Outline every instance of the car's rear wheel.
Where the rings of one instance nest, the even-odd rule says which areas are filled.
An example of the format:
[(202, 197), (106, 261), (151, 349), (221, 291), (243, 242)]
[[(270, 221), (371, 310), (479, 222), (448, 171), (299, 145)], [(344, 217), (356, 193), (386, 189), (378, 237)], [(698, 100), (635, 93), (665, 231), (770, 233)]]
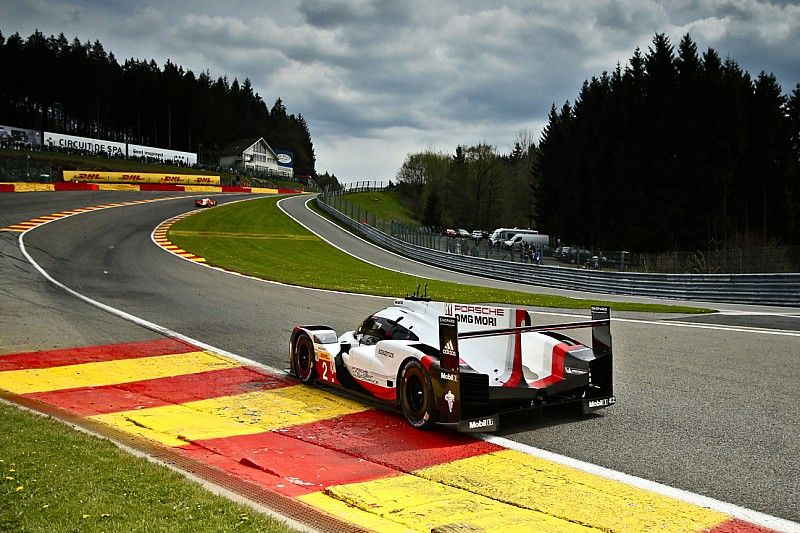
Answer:
[(399, 402), (404, 415), (408, 422), (413, 426), (420, 429), (426, 429), (434, 425), (437, 417), (437, 413), (431, 380), (427, 371), (420, 362), (414, 360), (405, 365), (402, 371), (399, 390)]
[(293, 352), (293, 368), (299, 380), (304, 383), (312, 383), (316, 377), (314, 349), (313, 342), (306, 333), (300, 333), (295, 341)]

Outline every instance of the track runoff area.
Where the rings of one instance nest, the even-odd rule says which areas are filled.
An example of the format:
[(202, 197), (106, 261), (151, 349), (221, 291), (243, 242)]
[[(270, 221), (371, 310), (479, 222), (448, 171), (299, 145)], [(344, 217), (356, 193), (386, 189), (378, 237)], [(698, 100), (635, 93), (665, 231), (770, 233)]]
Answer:
[[(60, 284), (40, 268), (24, 249), (24, 229), (16, 228), (24, 255), (47, 279), (77, 297), (161, 334), (152, 341), (0, 356), (0, 389), (4, 398), (84, 423), (99, 433), (124, 441), (126, 436), (154, 450), (171, 453), (182, 468), (218, 479), (228, 476), (237, 480), (240, 493), (262, 493), (261, 499), (291, 514), (315, 511), (340, 524), (376, 531), (548, 531), (559, 532), (622, 531), (700, 532), (800, 531), (800, 525), (498, 438), (482, 438), (446, 431), (421, 432), (408, 426), (402, 417), (328, 391), (301, 385), (283, 373), (246, 360), (99, 303)], [(42, 217), (42, 224), (60, 219)]]

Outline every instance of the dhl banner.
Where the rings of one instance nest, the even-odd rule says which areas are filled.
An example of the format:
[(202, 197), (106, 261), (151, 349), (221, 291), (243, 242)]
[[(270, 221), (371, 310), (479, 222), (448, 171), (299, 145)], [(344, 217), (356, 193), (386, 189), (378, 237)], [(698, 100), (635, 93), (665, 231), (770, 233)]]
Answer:
[(70, 181), (100, 183), (158, 184), (187, 185), (220, 185), (220, 176), (175, 174), (119, 172), (95, 171), (73, 171), (63, 170), (63, 181)]

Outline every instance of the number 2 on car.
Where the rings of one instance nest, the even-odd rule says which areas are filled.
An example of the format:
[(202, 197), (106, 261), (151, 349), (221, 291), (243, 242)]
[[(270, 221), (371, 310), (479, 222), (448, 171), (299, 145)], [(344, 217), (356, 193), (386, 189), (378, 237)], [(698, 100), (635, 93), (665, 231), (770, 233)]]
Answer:
[(319, 365), (319, 375), (321, 380), (335, 384), (337, 382), (335, 374), (335, 365), (327, 360), (318, 361)]

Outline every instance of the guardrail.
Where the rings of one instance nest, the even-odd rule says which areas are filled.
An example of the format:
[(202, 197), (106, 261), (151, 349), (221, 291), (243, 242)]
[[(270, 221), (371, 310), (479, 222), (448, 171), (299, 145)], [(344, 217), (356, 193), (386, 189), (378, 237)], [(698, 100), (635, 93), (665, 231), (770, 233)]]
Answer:
[(628, 295), (706, 301), (788, 306), (800, 306), (800, 274), (666, 274), (623, 272), (613, 272), (535, 265), (457, 254), (428, 248), (409, 243), (387, 234), (367, 224), (354, 220), (326, 203), (318, 195), (316, 204), (323, 210), (369, 240), (382, 247), (415, 260), (455, 271), (498, 279), (557, 288)]

